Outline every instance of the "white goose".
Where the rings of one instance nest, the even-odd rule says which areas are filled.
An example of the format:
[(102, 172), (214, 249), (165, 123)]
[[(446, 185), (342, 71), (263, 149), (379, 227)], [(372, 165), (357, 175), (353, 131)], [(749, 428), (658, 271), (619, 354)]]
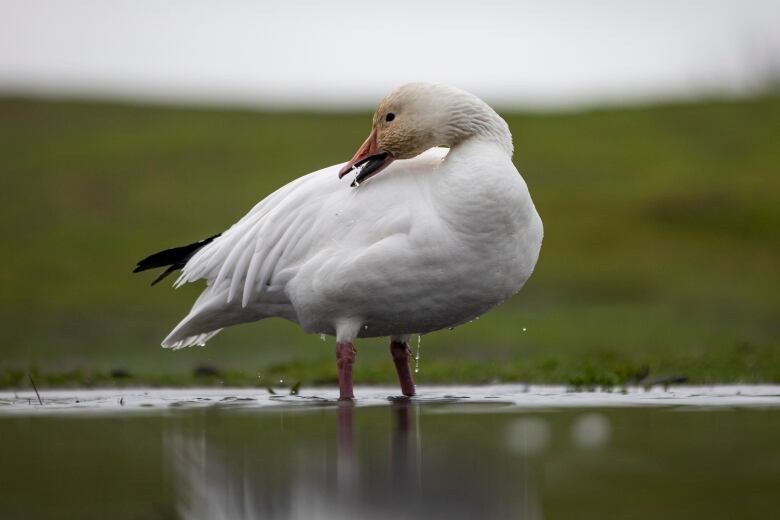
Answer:
[[(543, 227), (525, 183), (512, 162), (513, 142), (506, 122), (484, 102), (463, 90), (435, 84), (413, 83), (400, 87), (379, 103), (369, 137), (350, 161), (314, 172), (289, 183), (258, 203), (248, 214), (222, 234), (197, 243), (157, 253), (139, 262), (135, 271), (170, 266), (154, 283), (176, 269), (183, 268), (175, 286), (205, 278), (207, 285), (190, 312), (163, 341), (162, 346), (175, 349), (204, 343), (224, 327), (278, 316), (298, 323), (306, 332), (335, 335), (341, 399), (352, 399), (352, 365), (355, 359), (354, 340), (359, 337), (388, 336), (403, 395), (414, 395), (415, 389), (409, 365), (409, 336), (455, 326), (476, 318), (520, 290), (533, 271), (541, 247)], [(351, 183), (339, 179), (349, 175)]]

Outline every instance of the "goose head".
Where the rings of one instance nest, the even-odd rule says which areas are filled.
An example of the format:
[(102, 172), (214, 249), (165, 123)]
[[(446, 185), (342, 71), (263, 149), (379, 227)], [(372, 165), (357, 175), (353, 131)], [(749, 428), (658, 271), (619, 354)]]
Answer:
[(434, 147), (454, 147), (470, 138), (481, 138), (493, 140), (512, 157), (512, 139), (506, 122), (483, 101), (472, 94), (453, 87), (428, 83), (411, 83), (402, 86), (385, 97), (380, 103), (373, 117), (372, 129), (368, 137), (355, 154), (339, 171), (339, 179), (354, 169), (359, 170), (351, 186), (356, 187), (388, 166), (395, 160), (410, 159)]

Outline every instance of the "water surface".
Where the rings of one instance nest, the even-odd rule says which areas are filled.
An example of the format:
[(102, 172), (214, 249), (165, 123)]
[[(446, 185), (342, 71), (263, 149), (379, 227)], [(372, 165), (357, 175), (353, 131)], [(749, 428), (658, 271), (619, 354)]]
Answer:
[[(5, 518), (465, 518), (768, 518), (780, 508), (780, 409), (759, 400), (749, 406), (677, 404), (675, 397), (655, 406), (609, 406), (607, 395), (594, 393), (592, 406), (522, 406), (508, 398), (470, 398), (451, 394), (413, 400), (383, 399), (381, 407), (338, 404), (329, 397), (255, 397), (255, 401), (279, 401), (273, 406), (253, 406), (249, 392), (220, 396), (212, 390), (190, 399), (173, 399), (161, 407), (158, 393), (137, 391), (123, 393), (131, 402), (97, 414), (89, 408), (88, 391), (71, 398), (69, 413), (42, 411), (47, 405), (26, 404), (27, 395), (0, 395), (0, 500)], [(36, 409), (35, 413), (18, 413), (24, 406)]]

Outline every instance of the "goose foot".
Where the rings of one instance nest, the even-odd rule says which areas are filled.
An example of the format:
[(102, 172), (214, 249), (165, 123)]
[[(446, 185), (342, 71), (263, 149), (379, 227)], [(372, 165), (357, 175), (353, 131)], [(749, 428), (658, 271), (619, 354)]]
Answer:
[(408, 343), (403, 341), (391, 341), (390, 345), (390, 349), (398, 376), (402, 394), (406, 396), (415, 396), (415, 386), (410, 367), (411, 351)]
[(351, 342), (337, 342), (336, 351), (340, 395), (339, 400), (352, 400), (354, 397), (353, 391), (352, 370), (352, 366), (356, 357), (356, 350)]

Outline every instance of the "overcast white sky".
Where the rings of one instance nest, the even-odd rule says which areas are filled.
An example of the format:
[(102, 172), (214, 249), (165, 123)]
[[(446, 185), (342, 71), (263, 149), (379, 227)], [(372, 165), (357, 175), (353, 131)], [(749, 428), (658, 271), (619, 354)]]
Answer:
[(713, 93), (744, 94), (763, 86), (769, 76), (780, 74), (780, 0), (551, 0), (541, 1), (457, 0), (327, 1), (85, 0), (0, 0), (0, 91), (31, 94), (92, 96), (186, 102), (332, 108), (371, 105), (399, 83), (416, 80), (438, 81), (464, 87), (501, 106), (575, 106), (681, 98)]

